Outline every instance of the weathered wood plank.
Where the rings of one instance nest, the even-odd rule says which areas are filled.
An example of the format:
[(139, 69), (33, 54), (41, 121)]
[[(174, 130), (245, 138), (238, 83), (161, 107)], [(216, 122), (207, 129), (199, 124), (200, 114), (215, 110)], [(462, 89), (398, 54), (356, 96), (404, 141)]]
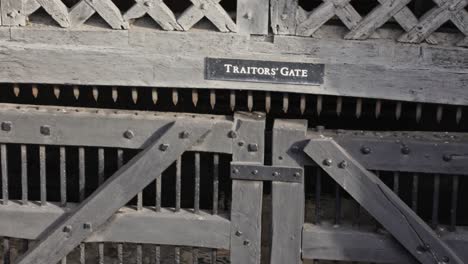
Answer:
[(124, 21), (123, 17), (120, 11), (111, 0), (102, 0), (98, 1), (92, 0), (86, 0), (86, 3), (92, 7), (113, 29), (128, 29), (129, 25), (127, 21)]
[[(295, 263), (302, 263), (301, 252), (301, 246), (302, 228), (304, 221), (304, 183), (294, 183), (272, 182), (272, 242), (270, 260), (270, 264)], [(304, 140), (307, 129), (307, 121), (299, 120), (275, 120), (273, 131), (272, 152), (273, 165), (281, 166), (302, 167), (302, 163), (295, 159), (294, 154), (291, 154), (298, 141)]]
[(219, 3), (221, 0), (190, 0), (193, 4), (192, 6), (185, 10), (183, 14), (178, 18), (178, 22), (184, 30), (188, 30), (192, 27), (204, 17), (211, 21), (221, 32), (237, 32), (237, 26), (226, 12)]
[(71, 9), (69, 13), (70, 20), (73, 27), (77, 27), (81, 25), (89, 19), (96, 12), (93, 7), (88, 4), (86, 0), (81, 0), (80, 2), (74, 5)]
[[(130, 38), (131, 47), (122, 46), (115, 50), (114, 45), (103, 47), (92, 47), (60, 45), (42, 45), (48, 40), (39, 36), (43, 29), (23, 39), (37, 44), (12, 41), (0, 43), (1, 57), (4, 62), (1, 66), (0, 77), (1, 82), (99, 85), (157, 86), (187, 88), (266, 90), (282, 92), (309, 93), (409, 101), (455, 104), (464, 105), (468, 104), (468, 96), (465, 88), (468, 81), (468, 55), (463, 48), (452, 48), (405, 45), (374, 40), (358, 42), (325, 39), (321, 40), (295, 37), (276, 36), (274, 43), (249, 40), (240, 35), (215, 33), (204, 42), (202, 33), (180, 33), (154, 32), (131, 30), (128, 37), (124, 34), (115, 38), (123, 43)], [(204, 61), (206, 57), (226, 57), (227, 51), (232, 58), (286, 61), (317, 63), (325, 63), (325, 83), (321, 86), (317, 86), (221, 81), (205, 80)], [(226, 42), (226, 47), (208, 48), (214, 37)], [(52, 42), (60, 43), (60, 34), (43, 32), (43, 36), (50, 36)], [(80, 44), (80, 37), (74, 40), (73, 36), (79, 33), (71, 33), (66, 43)], [(227, 43), (244, 43), (239, 51)], [(101, 29), (89, 33), (90, 37), (98, 33)], [(13, 37), (16, 30), (27, 30), (11, 28)], [(81, 31), (83, 42), (87, 33)], [(158, 45), (152, 44), (151, 40), (156, 40)], [(98, 71), (91, 69), (104, 69)]]
[[(2, 119), (13, 123), (13, 129), (8, 133), (0, 133), (0, 142), (9, 143), (45, 145), (113, 147), (135, 149), (145, 148), (154, 132), (169, 124), (174, 120), (181, 120), (189, 122), (193, 119), (193, 115), (180, 115), (174, 118), (174, 115), (161, 113), (156, 116), (152, 113), (129, 111), (117, 111), (98, 109), (70, 108), (63, 107), (59, 108), (43, 106), (38, 110), (33, 106), (1, 105)], [(200, 115), (199, 118), (212, 122), (212, 132), (206, 136), (204, 142), (193, 147), (193, 151), (204, 151), (220, 153), (232, 153), (232, 145), (225, 142), (229, 140), (228, 135), (233, 123), (229, 118), (209, 116), (204, 117)], [(44, 125), (50, 126), (51, 136), (46, 136), (40, 134), (39, 128)], [(125, 138), (124, 133), (130, 130), (133, 134), (131, 138)]]
[(26, 19), (24, 11), (24, 5), (25, 5), (24, 1), (12, 0), (1, 0), (0, 3), (1, 16), (1, 20), (0, 25), (7, 26), (24, 26), (26, 23)]
[(138, 0), (136, 4), (126, 12), (123, 19), (128, 20), (142, 17), (143, 15), (147, 13), (165, 30), (182, 30), (182, 28), (177, 22), (174, 14), (167, 6), (164, 2), (160, 1), (150, 0), (152, 1), (146, 1)]
[(245, 0), (237, 0), (237, 17), (236, 21), (238, 26), (238, 33), (248, 34), (267, 35), (269, 27), (269, 0), (259, 0), (255, 1)]
[[(231, 256), (230, 261), (233, 263), (260, 264), (261, 256), (261, 228), (262, 208), (263, 182), (257, 181), (233, 180), (232, 186), (231, 225), (231, 247), (230, 252)], [(265, 119), (264, 114), (254, 113), (237, 113), (235, 117), (233, 128), (237, 135), (234, 141), (235, 148), (233, 152), (233, 161), (240, 162), (249, 162), (263, 164), (265, 147), (264, 139)], [(248, 145), (257, 144), (257, 151), (252, 151)]]
[(297, 22), (296, 17), (298, 6), (298, 0), (270, 0), (271, 25), (274, 34), (295, 35), (296, 31)]
[[(100, 227), (108, 221), (112, 215), (133, 198), (140, 191), (149, 184), (189, 148), (202, 140), (211, 130), (211, 123), (200, 120), (196, 125), (181, 121), (175, 121), (171, 124), (155, 132), (152, 137), (150, 145), (141, 152), (119, 170), (102, 185), (88, 198), (83, 202), (75, 210), (56, 221), (39, 236), (37, 243), (28, 250), (17, 262), (21, 264), (46, 263), (56, 263), (92, 234), (92, 230)], [(187, 138), (180, 138), (179, 134), (185, 131), (190, 133)], [(165, 148), (160, 148), (164, 144), (170, 144)], [(85, 228), (85, 224), (92, 228)]]
[(62, 27), (70, 27), (71, 24), (70, 21), (68, 13), (68, 9), (66, 5), (60, 0), (36, 0), (49, 15)]
[[(142, 243), (164, 245), (173, 245), (228, 249), (230, 245), (230, 221), (225, 217), (204, 212), (197, 214), (185, 210), (175, 213), (171, 210), (164, 209), (160, 212), (156, 212), (151, 209), (144, 209), (137, 211), (133, 208), (124, 207), (120, 209), (108, 223), (93, 233), (85, 242), (113, 242)], [(69, 203), (66, 208), (50, 203), (44, 206), (31, 203), (26, 206), (14, 202), (0, 208), (0, 235), (10, 237), (32, 240), (38, 239), (40, 233), (66, 213), (74, 210), (78, 205)]]
[(422, 263), (447, 262), (464, 263), (449, 246), (439, 238), (431, 228), (422, 220), (391, 190), (375, 175), (364, 168), (345, 150), (338, 145), (335, 141), (329, 138), (321, 137), (313, 137), (304, 149), (304, 152), (310, 157), (325, 171), (380, 223), (389, 232), (407, 249), (410, 254)]

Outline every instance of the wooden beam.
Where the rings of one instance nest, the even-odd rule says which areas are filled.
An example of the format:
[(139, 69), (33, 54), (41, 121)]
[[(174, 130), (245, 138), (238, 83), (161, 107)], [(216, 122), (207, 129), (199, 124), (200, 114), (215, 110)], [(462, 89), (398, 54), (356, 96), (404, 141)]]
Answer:
[[(226, 144), (226, 140), (231, 140), (227, 137), (233, 125), (233, 121), (224, 116), (195, 115), (195, 120), (192, 114), (177, 114), (177, 118), (172, 114), (137, 111), (95, 109), (43, 106), (38, 110), (36, 106), (1, 104), (0, 109), (2, 113), (2, 122), (11, 122), (12, 126), (11, 131), (0, 131), (0, 142), (5, 143), (71, 146), (82, 146), (113, 147), (135, 149), (145, 148), (150, 143), (150, 139), (154, 132), (176, 120), (182, 120), (196, 125), (199, 119), (209, 121), (213, 127), (211, 132), (202, 143), (194, 146), (190, 150), (197, 151), (223, 153), (232, 153), (232, 144)], [(46, 136), (40, 133), (40, 126), (49, 126), (52, 135)], [(131, 135), (124, 135), (128, 131)]]
[(237, 17), (236, 21), (238, 28), (238, 32), (242, 34), (268, 35), (269, 29), (269, 0), (259, 0), (255, 1), (245, 0), (237, 0)]
[(120, 169), (74, 210), (56, 221), (40, 235), (36, 244), (32, 247), (18, 260), (17, 264), (50, 263), (57, 263), (84, 240), (91, 236), (93, 230), (98, 229), (105, 223), (123, 206), (166, 169), (187, 150), (202, 140), (210, 131), (212, 125), (208, 122), (199, 119), (196, 124), (178, 120), (156, 131), (153, 135), (147, 148), (146, 148)]
[(403, 245), (410, 254), (422, 263), (438, 263), (442, 262), (459, 263), (464, 263), (451, 248), (435, 234), (433, 230), (375, 175), (367, 170), (348, 153), (330, 138), (320, 137), (316, 137), (311, 139), (303, 151), (316, 162), (315, 163), (325, 171), (343, 188), (390, 233)]
[[(391, 235), (378, 233), (362, 228), (356, 228), (351, 226), (343, 225), (336, 227), (329, 223), (325, 223), (321, 226), (309, 224), (304, 225), (303, 234), (302, 254), (305, 259), (313, 259), (343, 261), (354, 261), (370, 263), (415, 263), (416, 261)], [(457, 254), (464, 262), (468, 262), (468, 252), (465, 251), (468, 244), (468, 230), (459, 228), (454, 232), (444, 231), (438, 234)]]
[[(188, 246), (211, 248), (230, 249), (230, 221), (225, 217), (205, 212), (198, 214), (185, 210), (175, 213), (171, 210), (164, 209), (160, 212), (156, 212), (151, 209), (145, 208), (139, 211), (129, 207), (124, 207), (106, 224), (92, 234), (86, 241), (90, 243), (101, 242), (117, 242)], [(18, 202), (12, 201), (9, 205), (0, 207), (0, 236), (32, 240), (36, 240), (43, 231), (66, 213), (76, 209), (77, 204), (67, 204), (66, 208), (62, 207), (57, 204), (38, 205), (34, 203), (30, 203), (25, 207)]]
[[(461, 105), (468, 105), (468, 92), (464, 88), (468, 78), (467, 64), (463, 60), (468, 56), (464, 49), (452, 48), (409, 46), (375, 40), (363, 42), (353, 42), (341, 40), (319, 40), (282, 36), (276, 36), (273, 43), (248, 39), (242, 34), (160, 32), (138, 28), (127, 31), (97, 30), (32, 29), (12, 28), (10, 33), (5, 31), (4, 40), (14, 40), (0, 42), (1, 59), (5, 61), (0, 72), (0, 82), (13, 83), (28, 83), (127, 86), (222, 89), (265, 90), (283, 92), (344, 96)], [(301, 85), (205, 80), (205, 57), (227, 57), (239, 59), (251, 59), (325, 64), (324, 85)], [(223, 43), (212, 49), (212, 41)], [(95, 37), (99, 35), (98, 39), (104, 39), (101, 46)]]

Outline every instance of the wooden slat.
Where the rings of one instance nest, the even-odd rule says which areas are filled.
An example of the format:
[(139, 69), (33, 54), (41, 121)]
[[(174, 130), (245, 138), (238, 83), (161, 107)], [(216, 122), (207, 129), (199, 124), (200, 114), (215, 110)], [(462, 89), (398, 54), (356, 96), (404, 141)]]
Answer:
[(111, 0), (102, 0), (98, 1), (94, 0), (86, 0), (87, 4), (94, 8), (95, 11), (114, 29), (128, 29), (129, 25), (127, 21), (124, 21), (123, 17), (120, 11)]
[[(154, 132), (176, 120), (191, 122), (195, 125), (197, 121), (190, 115), (182, 115), (175, 117), (171, 114), (160, 113), (156, 116), (152, 113), (128, 111), (120, 111), (116, 114), (111, 110), (98, 109), (42, 107), (40, 111), (34, 107), (11, 105), (1, 105), (2, 119), (8, 120), (14, 124), (14, 129), (9, 133), (0, 133), (0, 142), (9, 143), (46, 145), (78, 146), (114, 147), (136, 149), (141, 149), (147, 146)], [(213, 126), (212, 133), (206, 136), (204, 142), (193, 147), (193, 151), (207, 151), (221, 153), (232, 153), (232, 144), (225, 144), (228, 139), (228, 133), (232, 128), (233, 122), (225, 117), (204, 116), (200, 115), (201, 120), (209, 120)], [(43, 125), (51, 126), (51, 136), (43, 136), (38, 129)], [(124, 138), (124, 133), (129, 130), (133, 133), (133, 138)]]
[(88, 4), (86, 0), (81, 0), (81, 1), (73, 6), (70, 11), (69, 15), (71, 23), (73, 27), (77, 27), (81, 25), (89, 19), (96, 12), (93, 7)]
[(296, 24), (297, 26), (296, 16), (298, 8), (298, 0), (270, 0), (271, 25), (274, 34), (290, 35), (294, 35), (296, 32)]
[[(261, 231), (262, 209), (263, 182), (259, 181), (232, 180), (232, 187), (231, 224), (231, 238), (230, 261), (233, 263), (260, 264), (261, 250)], [(259, 113), (236, 113), (233, 128), (237, 135), (234, 140), (235, 148), (233, 152), (233, 161), (240, 162), (247, 162), (263, 164), (265, 147), (264, 139), (265, 119), (264, 115)], [(258, 151), (250, 151), (248, 145), (257, 143)]]
[[(171, 210), (162, 209), (159, 213), (149, 209), (138, 211), (129, 207), (124, 207), (104, 226), (93, 233), (85, 242), (119, 242), (170, 245), (190, 246), (212, 248), (229, 249), (230, 241), (230, 221), (225, 217), (201, 211), (198, 215), (186, 210), (176, 213)], [(9, 205), (0, 207), (0, 236), (11, 237), (32, 240), (37, 240), (41, 232), (66, 213), (75, 209), (78, 204), (70, 204), (65, 208), (53, 203), (41, 206), (34, 203), (23, 206), (17, 203), (10, 203)]]
[(447, 262), (446, 259), (452, 263), (464, 263), (449, 246), (439, 238), (429, 226), (422, 220), (391, 190), (375, 175), (364, 168), (347, 152), (331, 139), (322, 137), (313, 137), (303, 151), (310, 157), (342, 187), (389, 232), (407, 249), (410, 254), (422, 263)]
[(237, 32), (237, 26), (230, 17), (220, 4), (219, 5), (220, 0), (190, 0), (194, 5), (184, 11), (184, 13), (179, 17), (178, 22), (184, 30), (188, 30), (205, 16), (208, 19), (222, 32)]
[[(200, 120), (197, 125), (185, 122), (177, 121), (155, 132), (152, 137), (150, 145), (120, 169), (74, 210), (57, 221), (40, 235), (36, 244), (32, 247), (18, 260), (18, 264), (49, 263), (56, 263), (91, 235), (93, 229), (99, 228), (111, 218), (114, 213), (127, 203), (140, 191), (149, 184), (188, 149), (204, 138), (211, 130), (211, 123)], [(184, 131), (189, 132), (189, 137), (181, 139), (179, 135)], [(84, 224), (90, 224), (91, 230), (84, 228)], [(162, 148), (162, 144), (167, 144), (167, 148)]]
[(142, 17), (143, 15), (147, 13), (165, 30), (182, 30), (182, 28), (177, 22), (174, 14), (167, 6), (163, 1), (158, 1), (154, 0), (146, 1), (138, 0), (136, 4), (126, 12), (123, 19), (128, 20)]
[[(329, 223), (319, 226), (308, 224), (304, 225), (303, 238), (303, 257), (306, 259), (314, 259), (344, 261), (356, 261), (370, 263), (415, 263), (416, 261), (394, 238), (387, 234), (377, 233), (370, 229), (358, 228), (345, 225), (337, 227)], [(442, 240), (446, 242), (457, 254), (464, 262), (468, 262), (468, 253), (466, 250), (468, 243), (468, 230), (458, 227), (456, 232), (452, 232), (444, 231), (439, 234)]]
[(269, 27), (269, 0), (259, 0), (255, 1), (245, 0), (237, 0), (237, 17), (236, 21), (238, 26), (238, 33), (248, 34), (267, 35)]
[(36, 0), (53, 19), (62, 27), (70, 27), (70, 20), (68, 14), (68, 9), (66, 5), (60, 0)]
[[(304, 221), (304, 183), (297, 183), (272, 182), (272, 226), (271, 230), (272, 238), (272, 242), (270, 260), (270, 264), (295, 263), (302, 263), (301, 252), (301, 246), (302, 228)], [(272, 153), (273, 165), (280, 166), (301, 167), (302, 165), (299, 160), (295, 159), (295, 155), (301, 153), (293, 152), (293, 146), (297, 146), (297, 142), (305, 138), (307, 127), (307, 121), (297, 120), (275, 120), (273, 131), (272, 145), (273, 151)]]
[(1, 0), (0, 2), (1, 18), (0, 25), (7, 26), (24, 26), (26, 23), (25, 15), (24, 11), (24, 5), (25, 5), (24, 1), (12, 0)]

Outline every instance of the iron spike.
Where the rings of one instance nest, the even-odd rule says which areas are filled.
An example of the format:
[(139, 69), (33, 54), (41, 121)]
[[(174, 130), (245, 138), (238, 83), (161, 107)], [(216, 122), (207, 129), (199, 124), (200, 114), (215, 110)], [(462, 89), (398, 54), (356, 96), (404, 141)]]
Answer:
[(381, 113), (382, 106), (382, 102), (381, 100), (377, 100), (376, 102), (375, 109), (375, 118), (378, 119), (380, 117)]
[(216, 95), (215, 90), (211, 89), (213, 90), (210, 90), (210, 103), (211, 109), (214, 109), (216, 104)]
[(318, 95), (317, 98), (317, 103), (316, 108), (317, 112), (317, 116), (320, 116), (323, 108), (323, 97), (322, 95)]
[(137, 104), (138, 98), (138, 92), (136, 88), (132, 88), (132, 100), (134, 104)]
[(231, 90), (230, 95), (230, 106), (232, 111), (234, 111), (236, 106), (236, 95), (234, 90)]
[(92, 94), (95, 101), (97, 102), (99, 97), (99, 91), (97, 87), (93, 87), (92, 90)]
[(18, 97), (20, 92), (20, 88), (19, 88), (18, 84), (14, 84), (13, 89), (14, 94), (17, 98)]
[(39, 93), (37, 85), (33, 84), (35, 85), (32, 85), (32, 94), (35, 99), (38, 97), (38, 91)]
[(253, 96), (252, 91), (248, 91), (247, 105), (249, 112), (252, 112), (253, 108)]
[(342, 107), (343, 103), (342, 97), (337, 97), (336, 106), (336, 114), (338, 117), (341, 116), (342, 111)]
[(73, 86), (73, 93), (76, 100), (78, 100), (80, 95), (80, 91), (78, 87), (77, 86)]
[(152, 100), (155, 105), (157, 104), (158, 98), (158, 93), (156, 88), (153, 88), (152, 91)]
[(173, 89), (172, 92), (172, 101), (175, 107), (178, 103), (179, 98), (178, 95), (178, 91), (177, 89)]
[(288, 113), (289, 107), (289, 95), (288, 93), (284, 93), (283, 96), (283, 111), (284, 113)]
[(356, 107), (355, 114), (357, 119), (359, 119), (361, 117), (362, 113), (362, 105), (363, 101), (362, 98), (357, 98), (356, 101)]
[(61, 91), (61, 90), (58, 86), (54, 86), (53, 89), (54, 94), (57, 100), (58, 99), (59, 99)]
[(197, 89), (192, 89), (192, 102), (195, 108), (196, 106), (197, 108), (198, 100), (199, 100), (198, 91)]
[(300, 99), (300, 109), (302, 116), (305, 112), (306, 108), (306, 96), (303, 94), (301, 94)]
[(115, 104), (117, 102), (118, 98), (118, 91), (116, 87), (112, 87), (112, 98)]
[(437, 123), (440, 123), (443, 117), (443, 111), (444, 109), (442, 105), (438, 105), (437, 107), (437, 111), (436, 115)]
[(461, 106), (459, 106), (458, 108), (457, 106), (456, 115), (456, 123), (459, 124), (460, 124), (462, 117), (463, 110)]
[(270, 92), (266, 92), (265, 97), (265, 109), (266, 113), (269, 113), (271, 110), (271, 94)]
[(420, 122), (422, 114), (422, 104), (420, 103), (418, 103), (416, 107), (416, 116), (415, 114), (416, 122), (418, 123)]
[(396, 120), (399, 120), (401, 118), (402, 110), (402, 102), (397, 102), (395, 110), (395, 116)]

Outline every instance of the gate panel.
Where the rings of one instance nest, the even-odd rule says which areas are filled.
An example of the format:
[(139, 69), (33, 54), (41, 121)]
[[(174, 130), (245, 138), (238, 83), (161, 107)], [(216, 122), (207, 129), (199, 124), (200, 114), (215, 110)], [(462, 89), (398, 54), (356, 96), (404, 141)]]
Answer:
[[(231, 191), (225, 192), (228, 183), (225, 178), (230, 176), (222, 171), (228, 168), (226, 154), (234, 153), (234, 160), (263, 163), (265, 116), (255, 113), (236, 114), (234, 120), (228, 117), (178, 114), (157, 114), (146, 112), (103, 110), (90, 109), (2, 105), (2, 128), (0, 132), (4, 205), (0, 207), (0, 235), (4, 237), (36, 240), (44, 236), (43, 231), (55, 225), (84, 206), (76, 203), (74, 195), (79, 192), (80, 201), (86, 197), (88, 183), (97, 182), (105, 184), (105, 172), (109, 172), (109, 167), (121, 167), (124, 163), (124, 147), (135, 152), (150, 145), (155, 131), (160, 131), (172, 123), (181, 121), (212, 129), (189, 150), (196, 152), (188, 157), (193, 161), (193, 204), (186, 209), (187, 186), (185, 174), (187, 170), (181, 157), (168, 169), (175, 174), (175, 208), (162, 208), (167, 201), (168, 170), (161, 176), (154, 175), (155, 181), (151, 185), (154, 201), (148, 201), (148, 187), (138, 193), (133, 201), (123, 207), (103, 226), (87, 222), (70, 228), (66, 224), (56, 231), (66, 235), (67, 245), (71, 235), (79, 229), (88, 230), (89, 237), (78, 248), (80, 258), (85, 259), (85, 245), (88, 252), (97, 244), (100, 259), (104, 259), (105, 252), (113, 249), (104, 243), (114, 243), (120, 260), (126, 242), (136, 244), (136, 260), (141, 262), (144, 243), (154, 245), (156, 259), (161, 259), (162, 245), (175, 246), (174, 255), (177, 264), (181, 259), (181, 247), (192, 247), (192, 258), (197, 259), (205, 248), (223, 249), (232, 251), (233, 263), (259, 263), (260, 250), (262, 182), (234, 180)], [(18, 192), (15, 188), (13, 195), (7, 196), (7, 191), (13, 188), (6, 183), (18, 172), (33, 184), (40, 183), (41, 192), (34, 193), (23, 186), (23, 202), (17, 203)], [(209, 170), (213, 170), (212, 181), (213, 194), (211, 210), (206, 210), (206, 201), (201, 208), (201, 196), (206, 196), (200, 189), (200, 182), (206, 177), (201, 174), (206, 168), (208, 153), (212, 160)], [(46, 193), (52, 183), (60, 185), (60, 202), (50, 196), (56, 193)], [(23, 166), (17, 167), (17, 154), (15, 150), (19, 145), (28, 150), (21, 158)], [(192, 135), (187, 128), (187, 133), (171, 133), (180, 141)], [(174, 144), (170, 142), (158, 144), (157, 149), (164, 152)], [(232, 207), (232, 220), (221, 210)], [(98, 179), (89, 177), (89, 170), (98, 171)], [(231, 192), (235, 194), (232, 205), (226, 198)], [(109, 153), (117, 156), (117, 163), (109, 159)], [(5, 264), (10, 251), (5, 247)], [(59, 181), (55, 183), (55, 172), (60, 174)], [(41, 177), (33, 180), (28, 172)], [(212, 261), (216, 261), (217, 255), (213, 250)], [(54, 158), (59, 158), (59, 163), (53, 164)], [(30, 168), (37, 165), (38, 171)], [(92, 165), (88, 162), (96, 157)], [(47, 262), (55, 262), (48, 257)]]
[[(287, 226), (289, 230), (300, 229), (302, 242), (298, 248), (288, 247), (289, 252), (300, 252), (303, 259), (389, 263), (415, 263), (413, 255), (418, 257), (427, 256), (421, 263), (444, 262), (450, 261), (461, 263), (466, 261), (466, 254), (462, 248), (468, 240), (463, 227), (448, 227), (438, 224), (437, 220), (440, 186), (440, 178), (445, 174), (465, 174), (468, 169), (463, 161), (466, 151), (466, 134), (410, 132), (395, 132), (391, 133), (342, 131), (334, 132), (321, 130), (305, 132), (306, 123), (302, 123), (303, 132), (295, 132), (298, 121), (290, 120), (275, 120), (273, 140), (286, 158), (278, 155), (279, 151), (273, 150), (273, 160), (288, 160), (298, 166), (306, 167), (305, 182), (315, 187), (315, 207), (300, 205), (306, 208), (306, 215), (315, 214), (315, 223), (304, 222), (303, 214), (296, 208), (292, 209), (288, 207), (288, 211), (296, 211), (301, 217), (301, 221), (282, 216), (278, 208), (285, 208), (283, 201), (294, 195), (288, 191), (278, 188), (279, 183), (273, 183), (273, 223), (279, 223), (287, 218), (293, 224), (273, 225), (272, 263), (282, 256), (274, 253), (285, 249), (280, 243), (295, 233), (281, 228)], [(429, 229), (425, 223), (411, 220), (410, 216), (419, 219), (414, 212), (410, 211), (408, 216), (402, 209), (395, 213), (404, 219), (399, 223), (407, 223), (418, 234), (413, 238), (421, 241), (408, 248), (407, 244), (412, 238), (405, 238), (403, 244), (398, 243), (389, 232), (393, 233), (396, 237), (409, 236), (413, 232), (405, 232), (400, 229), (392, 229), (399, 222), (398, 217), (393, 217), (390, 208), (406, 205), (384, 185), (370, 185), (379, 189), (387, 188), (386, 196), (393, 206), (378, 206), (381, 214), (375, 215), (389, 230), (383, 230), (380, 224), (368, 226), (362, 224), (358, 217), (357, 222), (345, 222), (342, 216), (345, 204), (348, 200), (342, 190), (347, 190), (361, 202), (362, 195), (366, 196), (363, 206), (351, 210), (359, 215), (364, 210), (368, 210), (372, 215), (376, 212), (366, 204), (378, 201), (377, 192), (366, 190), (367, 186), (361, 183), (362, 176), (335, 179), (344, 189), (336, 187), (335, 211), (334, 222), (329, 222), (321, 219), (322, 211), (333, 209), (333, 204), (321, 204), (322, 182), (328, 179), (320, 168), (316, 168), (318, 162), (326, 170), (349, 171), (350, 162), (343, 162), (344, 159), (322, 148), (305, 147), (309, 140), (325, 141), (332, 137), (348, 153), (353, 153), (351, 157), (364, 162), (365, 168), (379, 171), (392, 170), (404, 170), (393, 173), (394, 191), (398, 194), (398, 181), (409, 174), (422, 173), (438, 173), (434, 178), (434, 190), (432, 215), (435, 230)], [(451, 223), (455, 223), (456, 208), (458, 176), (452, 176), (452, 181), (455, 187), (452, 194)], [(304, 155), (304, 151), (322, 157), (315, 162)], [(288, 261), (283, 258), (282, 262), (301, 263), (301, 258), (291, 257)], [(418, 187), (413, 185), (412, 196), (418, 196)], [(423, 166), (427, 162), (441, 166)], [(455, 161), (447, 157), (457, 157), (461, 160)], [(375, 182), (383, 184), (375, 175)], [(388, 221), (394, 226), (389, 228)], [(383, 156), (386, 150), (388, 157)], [(303, 199), (304, 191), (300, 195)], [(420, 232), (427, 232), (423, 236)]]

